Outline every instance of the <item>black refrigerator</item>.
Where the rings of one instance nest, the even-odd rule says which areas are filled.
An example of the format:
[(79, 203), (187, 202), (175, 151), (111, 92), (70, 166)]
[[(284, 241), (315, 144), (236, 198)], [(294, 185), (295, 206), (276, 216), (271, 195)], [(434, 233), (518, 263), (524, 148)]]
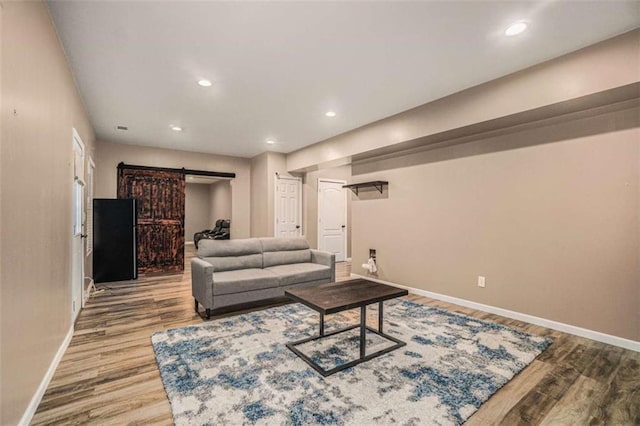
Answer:
[(137, 256), (136, 227), (137, 219), (135, 199), (93, 199), (93, 276), (96, 283), (137, 279)]

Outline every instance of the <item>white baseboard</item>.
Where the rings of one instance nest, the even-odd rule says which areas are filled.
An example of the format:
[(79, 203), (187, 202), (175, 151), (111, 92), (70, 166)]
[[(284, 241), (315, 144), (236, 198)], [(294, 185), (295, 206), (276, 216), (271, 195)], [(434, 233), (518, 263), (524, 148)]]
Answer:
[(185, 241), (185, 245), (195, 245), (194, 242), (195, 241)]
[(475, 302), (411, 287), (406, 286), (390, 282), (367, 276), (351, 273), (351, 276), (355, 278), (361, 278), (405, 289), (411, 293), (451, 303), (470, 308), (518, 320), (541, 326), (574, 335), (617, 346), (638, 352), (640, 352), (640, 342), (635, 341), (587, 329), (535, 316)]
[(59, 348), (50, 365), (37, 390), (33, 396), (18, 425), (21, 426), (28, 426), (32, 419), (56, 370), (58, 365), (70, 343), (74, 332), (74, 326), (72, 325)]

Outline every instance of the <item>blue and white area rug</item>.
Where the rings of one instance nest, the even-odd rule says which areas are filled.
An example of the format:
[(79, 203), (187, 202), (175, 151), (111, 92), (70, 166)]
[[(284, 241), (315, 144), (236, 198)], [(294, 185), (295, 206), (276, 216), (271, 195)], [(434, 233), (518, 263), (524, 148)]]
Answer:
[[(415, 425), (419, 424), (436, 425), (461, 424), (484, 402), (547, 347), (551, 341), (504, 326), (401, 299), (385, 302), (385, 332), (406, 342), (405, 347), (325, 378), (286, 348), (285, 343), (318, 334), (318, 314), (299, 303), (156, 333), (151, 338), (164, 385), (171, 404), (174, 420), (177, 425), (235, 425), (246, 424), (277, 425), (348, 424), (355, 425), (392, 424)], [(298, 348), (327, 368), (356, 359), (358, 352), (358, 329), (352, 333), (340, 333), (327, 342), (307, 344)], [(345, 317), (339, 314), (326, 317), (327, 332), (348, 325)], [(373, 351), (392, 344), (370, 332), (367, 348)]]

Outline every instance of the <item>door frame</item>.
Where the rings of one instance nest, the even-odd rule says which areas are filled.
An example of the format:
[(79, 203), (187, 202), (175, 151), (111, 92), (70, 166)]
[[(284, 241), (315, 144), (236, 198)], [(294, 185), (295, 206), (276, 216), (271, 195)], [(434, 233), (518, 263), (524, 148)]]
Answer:
[(300, 223), (299, 234), (298, 236), (303, 236), (302, 213), (302, 178), (298, 177), (290, 176), (281, 176), (276, 171), (274, 182), (274, 194), (273, 198), (274, 206), (273, 210), (274, 216), (274, 226), (273, 231), (274, 237), (278, 237), (278, 183), (280, 179), (293, 180), (297, 182), (297, 189), (299, 197), (298, 201), (297, 210), (297, 216)]
[[(93, 201), (95, 190), (95, 164), (90, 154), (87, 158), (87, 163), (84, 172), (86, 181), (84, 199), (86, 203), (84, 207), (84, 232), (85, 236), (84, 243), (84, 250), (85, 259), (83, 263), (83, 275), (86, 275), (86, 270), (87, 260), (92, 262), (94, 229), (93, 226)], [(83, 277), (82, 308), (84, 308), (89, 299), (92, 288), (95, 290), (92, 269), (90, 275)], [(90, 279), (90, 284), (85, 287), (85, 279)]]
[[(348, 183), (344, 180), (325, 178), (318, 178), (317, 185), (317, 249), (321, 251), (320, 244), (322, 240), (321, 216), (322, 208), (322, 200), (320, 188), (320, 182), (334, 183), (344, 185)], [(348, 228), (348, 206), (347, 191), (343, 189), (343, 194), (345, 199), (344, 204), (344, 222), (345, 226), (344, 231), (344, 248), (343, 246), (345, 261), (349, 258), (347, 251), (348, 243), (347, 244)]]
[[(83, 307), (85, 300), (85, 287), (84, 283), (85, 279), (85, 249), (83, 245), (84, 235), (86, 228), (86, 204), (85, 200), (86, 194), (85, 169), (86, 151), (86, 147), (79, 134), (75, 128), (72, 128), (72, 173), (73, 177), (72, 190), (72, 213), (71, 218), (72, 226), (71, 257), (71, 284), (71, 322), (74, 323)], [(80, 287), (78, 295), (80, 300), (74, 301), (74, 278), (76, 261), (79, 265), (80, 271), (80, 276), (79, 283)], [(76, 202), (76, 188), (78, 184), (81, 188), (80, 201), (81, 205), (79, 219), (80, 223), (79, 231), (76, 227)], [(78, 167), (75, 151), (76, 149), (76, 143), (80, 147), (81, 153), (80, 162), (80, 166)], [(76, 255), (75, 244), (79, 236), (81, 248), (78, 254), (79, 258), (75, 259)], [(74, 302), (77, 302), (78, 306), (74, 306)], [(74, 313), (74, 307), (76, 308)]]

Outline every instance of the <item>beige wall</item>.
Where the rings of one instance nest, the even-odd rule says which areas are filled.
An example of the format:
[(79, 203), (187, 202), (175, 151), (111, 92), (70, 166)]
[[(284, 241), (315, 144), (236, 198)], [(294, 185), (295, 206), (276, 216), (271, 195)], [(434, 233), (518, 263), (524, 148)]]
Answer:
[(1, 290), (1, 353), (0, 387), (1, 391), (0, 424), (15, 424), (21, 419), (71, 326), (71, 211), (73, 174), (72, 167), (72, 127), (76, 128), (90, 153), (93, 147), (94, 135), (76, 88), (61, 45), (57, 37), (45, 4), (40, 2), (2, 2), (1, 33), (1, 94), (2, 100), (1, 123), (2, 141), (1, 150), (1, 262), (0, 268)]
[(250, 234), (250, 205), (251, 201), (250, 188), (251, 175), (250, 160), (242, 158), (155, 148), (128, 145), (99, 141), (97, 145), (97, 175), (96, 197), (112, 198), (117, 196), (117, 164), (123, 162), (127, 164), (175, 168), (185, 168), (199, 170), (236, 173), (236, 178), (231, 181), (231, 230), (233, 238), (247, 238)]
[(230, 181), (223, 180), (210, 185), (210, 204), (211, 220), (212, 224), (219, 219), (230, 219), (231, 215), (231, 188)]
[[(303, 180), (303, 228), (305, 231), (305, 236), (313, 248), (318, 248), (318, 178), (341, 180), (351, 183), (351, 165), (333, 168), (323, 169), (316, 171), (306, 173)], [(352, 196), (350, 190), (346, 189), (347, 193), (347, 257), (351, 257), (351, 237), (352, 233), (351, 228), (351, 212)]]
[[(413, 287), (532, 315), (634, 340), (640, 340), (640, 227), (639, 223), (640, 183), (640, 109), (630, 109), (518, 131), (492, 138), (479, 139), (471, 143), (353, 166), (354, 181), (389, 180), (388, 199), (354, 201), (352, 206), (353, 228), (353, 266), (365, 262), (369, 247), (377, 249), (379, 278)], [(486, 288), (477, 287), (478, 275), (486, 276)], [(363, 270), (354, 267), (353, 273), (365, 274)]]
[[(492, 121), (508, 116), (513, 116), (510, 125), (551, 114), (556, 116), (560, 110), (581, 107), (580, 103), (573, 103), (568, 101), (638, 82), (640, 54), (640, 29), (493, 81), (469, 89), (351, 131), (287, 155), (287, 167), (290, 172), (313, 169), (315, 165), (347, 160), (361, 153), (398, 146), (409, 141), (437, 136), (441, 133)], [(553, 108), (543, 108), (555, 104)], [(565, 101), (568, 105), (559, 105)]]
[(251, 237), (261, 237), (272, 236), (269, 232), (269, 228), (268, 221), (269, 217), (268, 210), (268, 179), (267, 172), (268, 168), (267, 163), (267, 154), (266, 152), (251, 159)]
[[(389, 180), (389, 188), (382, 197), (371, 191), (352, 201), (352, 255), (355, 274), (367, 257), (369, 248), (378, 249), (379, 277), (392, 282), (528, 314), (634, 340), (640, 340), (640, 168), (639, 99), (640, 29), (604, 42), (363, 127), (287, 155), (288, 170), (318, 170), (352, 161), (352, 181)], [(487, 288), (476, 287), (478, 274), (487, 277)]]
[(185, 188), (185, 242), (193, 242), (194, 233), (199, 232), (205, 229), (210, 229), (214, 226), (211, 217), (211, 211), (210, 184), (186, 183)]

